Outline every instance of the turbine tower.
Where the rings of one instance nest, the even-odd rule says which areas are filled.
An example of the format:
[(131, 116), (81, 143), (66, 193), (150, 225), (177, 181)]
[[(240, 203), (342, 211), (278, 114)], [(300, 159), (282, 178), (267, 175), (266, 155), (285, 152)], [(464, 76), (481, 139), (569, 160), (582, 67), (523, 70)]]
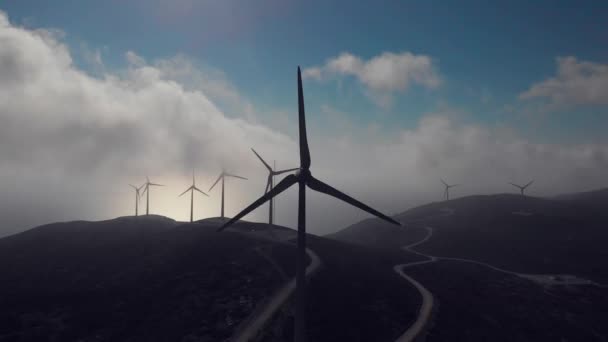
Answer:
[(194, 173), (193, 171), (192, 180), (192, 185), (177, 197), (180, 197), (189, 191), (191, 192), (191, 201), (190, 222), (193, 222), (193, 199), (194, 191), (197, 191), (206, 196), (209, 197), (209, 195), (205, 193), (197, 187), (196, 188), (195, 182), (195, 178)]
[(293, 185), (298, 184), (299, 188), (298, 217), (297, 260), (295, 324), (294, 331), (295, 342), (304, 342), (306, 335), (305, 327), (306, 299), (305, 293), (306, 245), (306, 212), (305, 208), (306, 200), (306, 186), (313, 190), (335, 197), (391, 223), (401, 225), (397, 221), (383, 214), (313, 177), (310, 171), (311, 161), (308, 145), (306, 132), (304, 102), (300, 68), (298, 66), (298, 98), (299, 122), (300, 170), (294, 174), (288, 175), (284, 178), (272, 189), (219, 228), (218, 232), (223, 230), (267, 201), (281, 193)]
[(445, 188), (444, 193), (446, 201), (449, 200), (449, 189), (456, 186), (458, 186), (461, 184), (455, 184), (451, 185), (447, 183), (442, 179), (440, 179), (443, 184), (444, 184)]
[(153, 183), (149, 180), (148, 176), (146, 176), (146, 183), (144, 183), (144, 190), (142, 194), (143, 196), (143, 193), (146, 193), (146, 216), (149, 215), (149, 202), (150, 186), (164, 186), (164, 185)]
[(523, 186), (509, 182), (509, 184), (520, 189), (520, 192), (522, 196), (524, 196), (524, 192), (526, 188), (530, 186), (534, 181), (535, 180), (530, 181), (530, 182)]
[(222, 171), (215, 183), (212, 185), (208, 191), (211, 191), (217, 183), (221, 180), (222, 195), (221, 196), (221, 218), (224, 218), (224, 202), (225, 194), (224, 196), (225, 184), (225, 177), (231, 177), (240, 179), (247, 180), (247, 178), (228, 173), (224, 170), (222, 170)]
[[(268, 170), (269, 174), (268, 175), (267, 182), (264, 194), (273, 189), (274, 184), (273, 180), (275, 176), (285, 173), (293, 171), (299, 170), (299, 168), (295, 168), (277, 171), (276, 166), (273, 168), (267, 163), (263, 159), (252, 147), (251, 149)], [(273, 225), (273, 204), (274, 200), (272, 197), (269, 201), (269, 224)]]
[(129, 184), (135, 191), (135, 215), (137, 218), (138, 214), (138, 204), (140, 196), (140, 190), (144, 187), (145, 183), (138, 187), (137, 187), (131, 184)]

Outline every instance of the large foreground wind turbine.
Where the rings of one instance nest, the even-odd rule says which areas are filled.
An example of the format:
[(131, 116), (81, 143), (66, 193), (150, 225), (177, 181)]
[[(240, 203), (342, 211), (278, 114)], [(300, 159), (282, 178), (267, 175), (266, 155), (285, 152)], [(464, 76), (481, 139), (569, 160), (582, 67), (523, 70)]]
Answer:
[(306, 246), (305, 210), (306, 186), (316, 191), (335, 197), (396, 225), (400, 225), (397, 221), (356, 200), (325, 183), (313, 177), (310, 171), (311, 160), (307, 141), (303, 93), (300, 68), (298, 66), (298, 95), (300, 160), (301, 166), (299, 171), (292, 175), (288, 175), (272, 189), (219, 228), (218, 231), (223, 230), (264, 203), (297, 183), (299, 187), (298, 219), (296, 295), (295, 327), (294, 332), (296, 342), (305, 342), (305, 314), (306, 310), (305, 293)]
[(195, 178), (194, 173), (193, 171), (192, 181), (192, 185), (177, 197), (180, 197), (189, 191), (191, 191), (191, 207), (190, 218), (190, 222), (193, 222), (193, 198), (194, 191), (197, 191), (204, 195), (208, 197), (209, 195), (205, 193), (197, 187), (196, 188), (195, 182)]
[(222, 171), (215, 183), (212, 185), (208, 191), (211, 191), (217, 183), (221, 180), (221, 188), (222, 192), (221, 197), (221, 218), (224, 218), (224, 201), (225, 195), (224, 197), (225, 183), (225, 177), (230, 177), (237, 178), (245, 180), (247, 180), (247, 178), (228, 173), (224, 170), (222, 170)]
[(520, 185), (509, 182), (509, 184), (520, 189), (520, 192), (523, 197), (524, 193), (524, 192), (527, 187), (531, 185), (534, 181), (533, 179), (532, 181), (531, 181), (525, 185), (524, 186), (520, 186)]
[(445, 188), (444, 195), (446, 200), (449, 200), (449, 189), (456, 186), (458, 186), (461, 184), (455, 184), (451, 185), (447, 183), (442, 179), (440, 179), (443, 184), (444, 184)]
[[(265, 195), (269, 191), (273, 189), (274, 184), (273, 180), (275, 176), (285, 173), (293, 171), (299, 170), (299, 168), (295, 168), (283, 170), (278, 171), (273, 169), (269, 164), (265, 162), (261, 156), (252, 148), (251, 149), (253, 152), (259, 159), (269, 171), (269, 173), (265, 190)], [(272, 197), (269, 201), (269, 224), (273, 224), (273, 204), (274, 200)]]
[(137, 218), (138, 214), (138, 205), (140, 197), (140, 190), (144, 187), (145, 183), (138, 187), (137, 187), (131, 184), (129, 184), (135, 191), (135, 215)]
[(149, 202), (150, 186), (165, 186), (163, 185), (150, 182), (149, 178), (146, 175), (146, 183), (144, 183), (144, 191), (142, 192), (146, 193), (146, 215), (149, 215)]

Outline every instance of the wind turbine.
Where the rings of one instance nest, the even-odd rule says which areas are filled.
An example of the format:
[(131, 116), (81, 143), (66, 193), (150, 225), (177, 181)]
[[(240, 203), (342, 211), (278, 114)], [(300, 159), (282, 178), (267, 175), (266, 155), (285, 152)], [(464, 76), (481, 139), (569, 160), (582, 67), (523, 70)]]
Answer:
[(525, 185), (524, 186), (520, 186), (520, 185), (509, 182), (509, 184), (520, 189), (521, 194), (523, 197), (525, 189), (529, 186), (535, 181), (533, 180), (531, 181)]
[(145, 183), (138, 187), (137, 187), (131, 184), (129, 184), (135, 191), (135, 215), (137, 218), (138, 214), (138, 204), (140, 196), (140, 190), (144, 187)]
[[(276, 170), (276, 165), (274, 169), (267, 163), (263, 159), (252, 147), (251, 149), (253, 152), (259, 159), (269, 171), (269, 173), (265, 190), (265, 194), (273, 188), (274, 184), (273, 180), (275, 176), (288, 172), (299, 170), (299, 168), (295, 168), (277, 171)], [(269, 224), (273, 224), (273, 204), (274, 200), (272, 197), (269, 201)]]
[(247, 178), (228, 173), (224, 170), (222, 170), (222, 171), (215, 183), (212, 185), (208, 191), (211, 191), (217, 183), (221, 180), (222, 189), (221, 202), (221, 218), (224, 218), (224, 199), (225, 181), (225, 177), (230, 177), (237, 178), (245, 180), (247, 180)]
[(440, 179), (443, 184), (444, 184), (445, 188), (444, 194), (447, 201), (448, 199), (449, 201), (449, 189), (456, 186), (458, 186), (461, 184), (455, 184), (451, 185), (447, 183), (442, 179)]
[(146, 215), (149, 215), (149, 195), (150, 191), (149, 187), (152, 186), (164, 186), (164, 185), (153, 183), (149, 180), (148, 176), (146, 176), (146, 183), (144, 183), (144, 190), (142, 194), (143, 196), (143, 193), (146, 193)]
[(196, 188), (195, 182), (195, 178), (194, 173), (193, 171), (192, 180), (192, 185), (177, 197), (180, 197), (189, 191), (191, 191), (191, 207), (190, 218), (190, 222), (193, 222), (193, 197), (194, 191), (197, 191), (206, 196), (209, 197), (209, 195), (205, 193), (197, 187)]
[(316, 191), (335, 197), (391, 223), (401, 225), (397, 221), (383, 214), (313, 177), (310, 171), (311, 159), (307, 141), (303, 92), (300, 69), (298, 66), (298, 96), (300, 161), (301, 165), (299, 171), (294, 174), (288, 175), (280, 181), (277, 185), (230, 220), (221, 226), (218, 231), (223, 230), (264, 203), (297, 183), (299, 187), (298, 218), (297, 261), (295, 329), (294, 328), (295, 342), (305, 342), (305, 315), (306, 311), (305, 292), (306, 246), (306, 227), (305, 222), (306, 186)]

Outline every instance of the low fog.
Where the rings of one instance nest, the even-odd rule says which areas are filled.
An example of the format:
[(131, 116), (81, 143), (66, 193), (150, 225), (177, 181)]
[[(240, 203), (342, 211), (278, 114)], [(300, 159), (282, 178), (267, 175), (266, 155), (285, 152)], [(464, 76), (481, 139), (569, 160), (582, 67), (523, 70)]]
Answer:
[[(199, 187), (206, 192), (222, 169), (246, 177), (247, 181), (228, 179), (226, 185), (226, 214), (231, 217), (264, 192), (267, 171), (249, 150), (253, 146), (269, 163), (276, 159), (278, 168), (297, 167), (296, 60), (294, 66), (293, 83), (285, 86), (293, 87), (293, 108), (279, 108), (271, 115), (261, 115), (219, 72), (199, 68), (185, 55), (149, 62), (134, 51), (125, 52), (124, 68), (110, 70), (101, 67), (94, 73), (78, 67), (60, 31), (49, 29), (26, 29), (10, 23), (6, 15), (0, 11), (0, 237), (49, 222), (81, 219), (98, 220), (134, 214), (134, 194), (128, 183), (140, 185), (147, 175), (153, 181), (167, 186), (152, 189), (150, 212), (186, 221), (189, 216), (189, 198), (177, 196), (190, 185), (191, 173), (195, 170)], [(599, 144), (545, 144), (529, 141), (510, 127), (473, 124), (458, 119), (449, 109), (425, 114), (415, 126), (385, 133), (381, 123), (363, 127), (348, 125), (348, 114), (324, 105), (324, 111), (307, 113), (313, 175), (389, 215), (414, 206), (442, 199), (443, 191), (439, 178), (464, 185), (451, 191), (452, 197), (486, 193), (515, 192), (506, 182), (524, 183), (536, 179), (528, 193), (537, 197), (604, 187), (608, 161), (608, 146)], [(308, 231), (314, 234), (330, 233), (367, 217), (365, 213), (310, 190), (308, 194)], [(297, 191), (294, 187), (276, 199), (276, 222), (295, 228)], [(220, 215), (220, 189), (215, 187), (208, 198), (198, 195), (195, 200), (195, 219)], [(522, 89), (523, 97), (540, 96), (550, 91), (540, 79), (529, 91)], [(266, 205), (245, 218), (264, 222), (268, 212)], [(303, 85), (312, 87), (317, 81), (311, 76)], [(240, 116), (226, 115), (227, 110), (240, 112)], [(577, 99), (586, 97), (576, 88)], [(554, 86), (563, 75), (559, 74), (553, 81)], [(563, 63), (579, 63), (564, 58)], [(103, 66), (103, 60), (97, 57), (96, 62)], [(569, 90), (553, 87), (561, 93)]]

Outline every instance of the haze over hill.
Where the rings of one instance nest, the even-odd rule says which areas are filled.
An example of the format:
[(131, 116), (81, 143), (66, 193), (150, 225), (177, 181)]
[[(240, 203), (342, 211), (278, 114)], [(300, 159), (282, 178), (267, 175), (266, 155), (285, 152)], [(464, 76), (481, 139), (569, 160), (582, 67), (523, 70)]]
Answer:
[[(176, 198), (195, 170), (201, 186), (209, 187), (223, 166), (250, 179), (246, 182), (227, 184), (227, 213), (233, 215), (264, 191), (265, 172), (249, 149), (253, 147), (280, 168), (296, 167), (295, 68), (300, 63), (304, 69), (311, 151), (315, 156), (314, 173), (345, 192), (386, 212), (395, 212), (443, 197), (440, 178), (464, 184), (454, 196), (508, 191), (507, 183), (538, 179), (529, 194), (548, 196), (603, 186), (608, 165), (608, 148), (603, 130), (606, 116), (587, 109), (608, 97), (595, 84), (605, 84), (605, 64), (592, 60), (594, 55), (561, 56), (562, 51), (572, 51), (564, 34), (558, 40), (561, 48), (534, 54), (524, 65), (537, 67), (523, 71), (515, 52), (493, 54), (526, 34), (502, 40), (452, 30), (448, 18), (436, 19), (439, 14), (432, 4), (406, 5), (399, 1), (375, 7), (376, 25), (346, 24), (340, 30), (314, 25), (322, 16), (334, 12), (332, 2), (289, 2), (280, 6), (273, 0), (263, 0), (263, 4), (178, 1), (173, 3), (128, 1), (119, 7), (110, 2), (35, 2), (26, 0), (1, 2), (0, 21), (0, 237), (48, 222), (82, 219), (98, 220), (133, 214), (130, 183), (140, 185), (148, 174), (153, 180), (168, 186), (153, 195), (151, 212), (185, 221), (189, 214), (184, 198)], [(331, 233), (366, 217), (356, 210), (311, 193), (310, 233)], [(234, 21), (231, 13), (262, 30), (249, 32), (255, 44), (247, 40), (196, 48), (183, 37), (198, 38)], [(288, 191), (277, 204), (277, 223), (295, 226), (296, 191)], [(553, 37), (558, 22), (583, 30), (592, 17), (584, 15), (584, 24), (574, 25), (570, 10), (550, 12), (557, 17), (553, 25), (530, 25)], [(379, 30), (372, 48), (321, 44), (316, 38), (334, 34), (356, 45), (364, 43), (369, 30)], [(404, 13), (449, 25), (438, 34), (419, 38), (431, 32), (428, 27), (406, 28), (418, 22), (393, 17)], [(219, 215), (219, 196), (214, 192), (197, 207), (199, 218)], [(451, 53), (455, 41), (475, 42), (486, 39), (481, 47), (496, 60), (482, 59), (474, 48)], [(179, 15), (172, 23), (212, 26), (175, 35), (175, 27), (158, 18)], [(366, 22), (372, 14), (366, 5), (336, 6)], [(501, 20), (499, 32), (518, 32), (523, 18), (515, 17), (508, 31)], [(531, 15), (545, 6), (511, 12), (529, 15), (534, 22), (544, 15)], [(468, 22), (457, 27), (475, 27), (486, 33), (486, 22)], [(473, 7), (495, 13), (493, 5), (476, 3)], [(261, 221), (266, 215), (256, 212), (246, 219)], [(469, 6), (455, 6), (444, 13), (465, 11)], [(591, 33), (569, 43), (589, 42)], [(295, 21), (307, 28), (293, 33)], [(389, 44), (380, 43), (392, 34), (395, 40)], [(523, 79), (502, 88), (517, 75)], [(557, 93), (549, 95), (537, 89), (551, 89)], [(555, 87), (541, 87), (555, 78)], [(474, 67), (488, 62), (483, 72)], [(293, 42), (309, 42), (315, 49)], [(603, 38), (597, 43), (585, 47), (605, 45)], [(559, 102), (542, 106), (544, 100)], [(262, 11), (271, 17), (257, 17)], [(402, 28), (396, 32), (390, 22)]]
[(156, 342), (310, 342), (608, 341), (608, 134), (607, 2), (595, 1), (437, 1), (257, 0), (194, 1), (190, 0), (52, 1), (16, 0), (0, 2), (0, 342)]
[[(309, 339), (316, 341), (357, 340), (393, 341), (413, 325), (422, 300), (413, 286), (392, 270), (395, 266), (424, 261), (423, 254), (448, 258), (403, 269), (427, 288), (436, 299), (429, 322), (424, 327), (429, 341), (490, 339), (494, 341), (576, 339), (599, 342), (608, 332), (597, 313), (608, 309), (608, 288), (591, 285), (558, 285), (562, 278), (529, 278), (512, 273), (572, 275), (601, 284), (608, 284), (605, 247), (608, 239), (606, 202), (589, 205), (606, 194), (606, 189), (584, 194), (558, 196), (559, 200), (507, 194), (473, 196), (419, 206), (394, 216), (406, 225), (400, 228), (370, 218), (327, 237), (308, 236), (309, 246), (319, 257), (323, 266), (311, 279), (309, 289)], [(128, 338), (134, 341), (195, 340), (220, 340), (236, 333), (267, 304), (278, 289), (295, 274), (293, 229), (242, 221), (225, 233), (215, 231), (224, 220), (213, 218), (186, 224), (155, 215), (95, 222), (78, 221), (45, 225), (0, 240), (0, 290), (0, 335), (17, 341), (36, 340), (44, 337), (65, 340), (96, 338), (102, 342)], [(271, 316), (259, 338), (265, 341), (283, 341), (291, 336), (292, 315), (289, 301)], [(413, 251), (401, 247), (419, 242)], [(449, 260), (460, 257), (471, 261)]]

